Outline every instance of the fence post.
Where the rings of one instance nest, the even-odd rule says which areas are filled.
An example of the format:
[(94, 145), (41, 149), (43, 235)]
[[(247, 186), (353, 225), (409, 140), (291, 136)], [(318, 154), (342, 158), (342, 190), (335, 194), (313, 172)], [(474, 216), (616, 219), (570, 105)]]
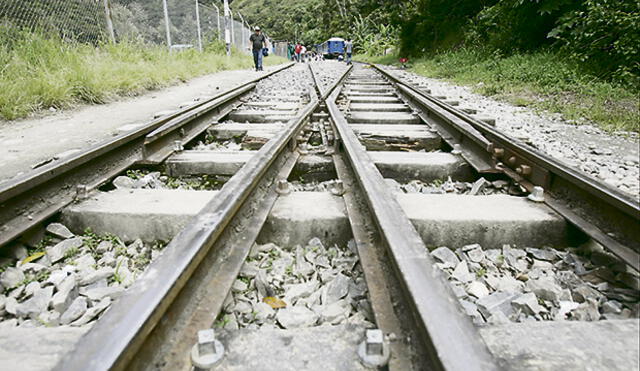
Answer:
[(240, 12), (238, 12), (238, 14), (241, 20), (242, 39), (240, 45), (240, 50), (243, 51), (245, 50), (244, 45), (244, 44), (248, 38), (246, 37), (245, 32), (245, 28), (244, 24), (246, 23), (243, 16), (242, 16)]
[(214, 4), (210, 4), (216, 9), (217, 17), (217, 24), (218, 38), (219, 40), (223, 40), (223, 37), (221, 32), (220, 17), (220, 13), (219, 8)]
[(234, 19), (233, 13), (230, 8), (229, 10), (230, 14), (231, 18), (230, 17), (231, 25), (231, 43), (234, 44), (235, 44), (235, 40)]
[(227, 52), (227, 55), (230, 56), (231, 52), (231, 36), (229, 28), (229, 14), (230, 12), (228, 0), (224, 0), (224, 7), (225, 29), (225, 40)]
[(167, 45), (170, 52), (172, 43), (171, 41), (170, 26), (170, 22), (167, 3), (167, 0), (163, 0), (163, 7), (165, 22), (166, 33), (166, 37)]
[(116, 42), (114, 29), (113, 26), (112, 17), (109, 0), (104, 0), (103, 2), (104, 4), (105, 12), (107, 27), (108, 34), (110, 38), (111, 42), (115, 43)]
[(198, 47), (200, 52), (202, 52), (202, 43), (201, 28), (199, 11), (199, 7), (198, 0), (195, 0), (196, 19), (197, 27)]

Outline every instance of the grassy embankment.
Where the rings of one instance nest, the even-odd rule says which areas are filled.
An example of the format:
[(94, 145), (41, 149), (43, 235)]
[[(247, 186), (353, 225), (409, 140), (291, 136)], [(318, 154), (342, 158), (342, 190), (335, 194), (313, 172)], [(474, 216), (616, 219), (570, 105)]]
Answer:
[[(104, 103), (119, 96), (130, 96), (166, 86), (198, 76), (224, 70), (249, 68), (253, 66), (252, 57), (236, 53), (228, 59), (219, 45), (212, 44), (202, 53), (192, 50), (170, 53), (163, 47), (127, 42), (95, 46), (73, 43), (65, 43), (58, 39), (47, 38), (33, 34), (21, 34), (18, 39), (0, 39), (0, 119), (10, 120), (25, 117), (31, 113), (50, 108), (68, 108), (79, 103)], [(287, 62), (283, 58), (271, 56), (265, 59), (265, 66)]]
[[(423, 76), (445, 79), (453, 83), (472, 86), (474, 92), (506, 101), (519, 106), (524, 106), (561, 113), (564, 118), (579, 122), (581, 118), (591, 121), (607, 131), (623, 131), (640, 132), (640, 115), (638, 87), (607, 81), (582, 72), (578, 66), (568, 61), (559, 54), (548, 52), (542, 52), (509, 56), (490, 55), (469, 49), (463, 49), (443, 53), (433, 56), (410, 60), (409, 70)], [(357, 60), (386, 64), (399, 64), (397, 56), (375, 57), (358, 56)]]

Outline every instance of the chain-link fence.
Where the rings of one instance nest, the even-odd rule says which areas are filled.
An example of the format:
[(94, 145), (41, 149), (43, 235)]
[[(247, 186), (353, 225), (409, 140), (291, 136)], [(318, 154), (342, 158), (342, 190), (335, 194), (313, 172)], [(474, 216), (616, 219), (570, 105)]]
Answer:
[[(113, 38), (117, 41), (131, 39), (148, 43), (168, 45), (172, 49), (196, 48), (200, 49), (216, 40), (224, 41), (225, 20), (223, 3), (219, 0), (29, 0), (0, 0), (0, 25), (14, 29), (23, 29), (43, 32), (48, 34), (56, 33), (66, 40), (95, 43)], [(229, 25), (231, 45), (244, 52), (248, 52), (246, 47), (251, 33), (251, 28), (242, 15), (230, 9), (230, 15), (233, 20)]]

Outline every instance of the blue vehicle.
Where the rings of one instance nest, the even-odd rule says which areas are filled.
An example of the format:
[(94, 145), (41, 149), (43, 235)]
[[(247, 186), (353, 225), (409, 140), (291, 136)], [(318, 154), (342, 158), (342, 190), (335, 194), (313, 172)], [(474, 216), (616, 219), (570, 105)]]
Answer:
[(329, 59), (336, 58), (339, 56), (344, 54), (345, 40), (341, 38), (335, 37), (331, 38), (319, 46), (319, 51), (325, 58)]

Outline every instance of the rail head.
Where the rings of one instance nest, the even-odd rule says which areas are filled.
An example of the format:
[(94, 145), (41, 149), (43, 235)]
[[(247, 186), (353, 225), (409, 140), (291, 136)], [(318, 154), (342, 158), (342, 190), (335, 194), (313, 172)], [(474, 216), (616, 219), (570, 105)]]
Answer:
[(321, 103), (316, 93), (311, 91), (312, 100), (296, 117), (289, 121), (286, 129), (263, 146), (223, 187), (212, 201), (205, 205), (198, 215), (166, 246), (163, 253), (144, 275), (129, 288), (112, 306), (109, 310), (79, 342), (75, 350), (68, 354), (56, 365), (55, 370), (97, 370), (126, 369), (127, 365), (135, 356), (136, 352), (157, 323), (162, 320), (163, 315), (180, 290), (185, 286), (191, 275), (254, 189), (278, 155), (286, 151), (290, 143), (295, 143), (294, 137)]
[(337, 88), (326, 101), (330, 115), (338, 132), (344, 150), (364, 194), (373, 217), (387, 246), (392, 261), (413, 311), (426, 348), (434, 361), (433, 368), (444, 370), (496, 370), (500, 369), (495, 360), (482, 340), (474, 326), (458, 305), (455, 296), (442, 276), (437, 270), (426, 246), (386, 184), (382, 176), (351, 129), (336, 103), (339, 93)]

